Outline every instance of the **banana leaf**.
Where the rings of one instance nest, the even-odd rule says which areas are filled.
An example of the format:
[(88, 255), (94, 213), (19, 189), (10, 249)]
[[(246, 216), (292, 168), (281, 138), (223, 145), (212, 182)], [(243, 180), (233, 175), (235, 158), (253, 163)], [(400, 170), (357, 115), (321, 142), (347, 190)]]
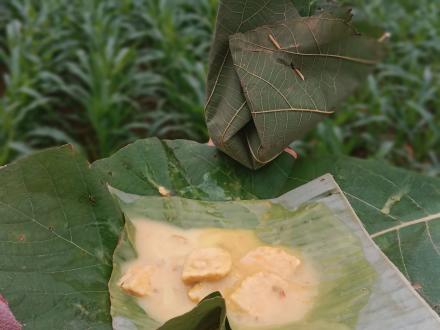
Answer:
[(219, 6), (214, 42), (210, 54), (205, 112), (209, 134), (216, 146), (230, 156), (249, 168), (258, 168), (277, 158), (290, 143), (302, 137), (321, 120), (337, 111), (341, 104), (360, 84), (384, 54), (383, 45), (375, 39), (360, 35), (351, 23), (351, 12), (345, 8), (336, 8), (317, 12), (314, 16), (300, 17), (291, 0), (264, 1), (258, 0), (221, 0)]
[[(319, 293), (315, 305), (302, 321), (280, 326), (273, 326), (258, 329), (284, 330), (289, 329), (305, 330), (332, 329), (374, 329), (385, 328), (398, 330), (405, 329), (437, 329), (440, 325), (440, 319), (420, 297), (390, 261), (386, 259), (365, 231), (338, 186), (329, 174), (272, 200), (211, 202), (172, 197), (148, 197), (128, 194), (113, 189), (126, 216), (126, 225), (123, 238), (115, 251), (113, 271), (109, 286), (111, 297), (111, 309), (115, 330), (136, 329), (155, 329), (161, 326), (137, 305), (136, 298), (126, 295), (117, 284), (123, 263), (134, 260), (136, 256), (135, 246), (136, 234), (132, 221), (146, 219), (170, 223), (185, 229), (210, 227), (234, 229), (252, 229), (265, 243), (289, 246), (312, 259), (319, 273), (320, 280)], [(171, 320), (176, 330), (190, 329), (193, 324), (200, 324), (193, 329), (225, 329), (225, 323), (200, 323), (209, 298), (199, 305), (190, 313)], [(232, 329), (253, 329), (240, 327), (231, 323)], [(218, 315), (208, 320), (218, 319)], [(224, 312), (224, 304), (220, 310)]]

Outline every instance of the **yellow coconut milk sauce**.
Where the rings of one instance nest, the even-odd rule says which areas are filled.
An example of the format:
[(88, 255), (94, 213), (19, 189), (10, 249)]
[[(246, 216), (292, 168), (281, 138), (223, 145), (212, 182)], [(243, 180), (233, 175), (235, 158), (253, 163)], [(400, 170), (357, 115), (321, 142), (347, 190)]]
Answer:
[(133, 221), (136, 230), (135, 243), (138, 259), (123, 266), (123, 275), (118, 284), (128, 293), (137, 296), (139, 305), (155, 320), (163, 322), (187, 312), (194, 308), (201, 299), (215, 291), (220, 291), (225, 299), (229, 321), (234, 328), (282, 325), (301, 320), (313, 306), (318, 292), (318, 277), (310, 262), (286, 247), (269, 245), (260, 240), (252, 230), (222, 229), (211, 228), (186, 230), (160, 222), (143, 219)]

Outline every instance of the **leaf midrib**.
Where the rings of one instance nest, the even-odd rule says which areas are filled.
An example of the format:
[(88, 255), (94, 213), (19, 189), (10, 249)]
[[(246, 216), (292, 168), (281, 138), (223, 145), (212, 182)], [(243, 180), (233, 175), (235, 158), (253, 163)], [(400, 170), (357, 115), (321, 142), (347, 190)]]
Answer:
[[(276, 49), (264, 46), (241, 38), (235, 38), (230, 40), (233, 41), (237, 40), (244, 43), (260, 48), (265, 51), (278, 52), (283, 52), (288, 54), (301, 56), (322, 57), (331, 58), (339, 60), (354, 62), (361, 64), (370, 65), (376, 65), (379, 61), (360, 58), (335, 54), (319, 53), (306, 53), (295, 51), (289, 51), (288, 48), (284, 48)], [(256, 50), (247, 50), (250, 51), (258, 51)]]

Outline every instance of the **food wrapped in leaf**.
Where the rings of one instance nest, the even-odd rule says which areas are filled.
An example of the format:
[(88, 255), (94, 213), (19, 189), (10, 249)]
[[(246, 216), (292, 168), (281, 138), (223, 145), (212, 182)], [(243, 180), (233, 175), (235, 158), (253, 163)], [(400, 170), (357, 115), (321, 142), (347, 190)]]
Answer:
[[(125, 214), (127, 220), (122, 239), (115, 251), (113, 272), (109, 285), (111, 296), (111, 311), (114, 329), (159, 329), (163, 330), (214, 329), (329, 330), (371, 329), (408, 330), (415, 326), (435, 330), (440, 324), (439, 318), (417, 294), (411, 286), (384, 256), (366, 233), (331, 176), (327, 175), (273, 200), (216, 202), (200, 201), (176, 197), (148, 197), (129, 194), (113, 189)], [(154, 292), (145, 297), (137, 297), (124, 289), (119, 282), (136, 262), (155, 264), (159, 269), (156, 278), (151, 283)], [(228, 272), (222, 272), (222, 278), (200, 277), (197, 283), (183, 283), (182, 276), (187, 264), (204, 263), (212, 268), (212, 255), (222, 255), (217, 261), (220, 270), (227, 264)]]
[(263, 1), (223, 0), (220, 4), (213, 47), (210, 54), (205, 115), (210, 136), (218, 148), (247, 167), (258, 168), (276, 158), (292, 142), (299, 139), (320, 121), (337, 111), (342, 101), (356, 89), (383, 55), (383, 45), (375, 39), (358, 34), (351, 22), (350, 10), (342, 8), (320, 12), (311, 17), (300, 17), (290, 0)]

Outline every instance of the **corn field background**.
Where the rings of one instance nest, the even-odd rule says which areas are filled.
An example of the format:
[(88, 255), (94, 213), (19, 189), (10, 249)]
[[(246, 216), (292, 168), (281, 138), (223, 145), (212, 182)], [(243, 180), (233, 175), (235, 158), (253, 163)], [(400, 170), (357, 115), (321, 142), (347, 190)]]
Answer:
[[(183, 138), (206, 142), (208, 138), (203, 118), (204, 90), (207, 61), (218, 0), (3, 0), (0, 4), (0, 165), (46, 147), (71, 143), (84, 151), (91, 161), (108, 155), (136, 139), (152, 136), (171, 139)], [(305, 140), (294, 142), (294, 148), (304, 157), (312, 153), (346, 154), (366, 158), (383, 159), (395, 164), (436, 176), (440, 175), (440, 19), (440, 2), (429, 0), (355, 0), (346, 3), (352, 5), (360, 30), (379, 35), (385, 30), (391, 33), (388, 56), (364, 85), (334, 117), (323, 122)]]

